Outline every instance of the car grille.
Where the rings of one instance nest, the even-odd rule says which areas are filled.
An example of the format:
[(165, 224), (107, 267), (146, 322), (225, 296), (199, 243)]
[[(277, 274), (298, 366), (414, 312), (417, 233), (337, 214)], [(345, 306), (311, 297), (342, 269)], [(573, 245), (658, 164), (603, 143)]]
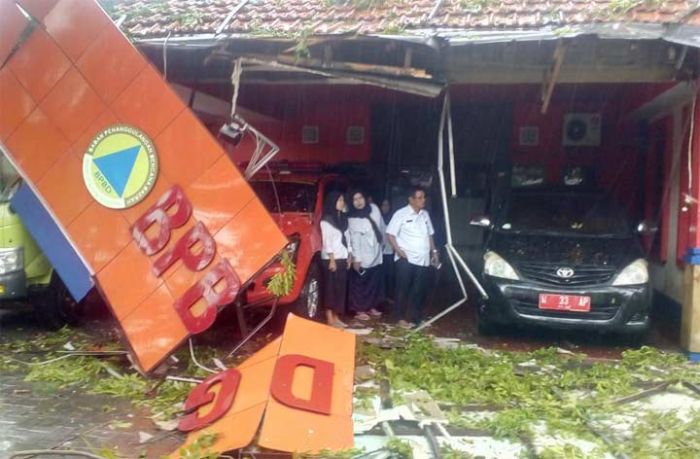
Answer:
[(589, 286), (605, 284), (611, 281), (617, 270), (616, 268), (592, 265), (583, 265), (573, 268), (575, 274), (569, 278), (562, 278), (557, 275), (557, 269), (567, 266), (564, 264), (558, 265), (547, 263), (527, 262), (529, 263), (521, 263), (516, 266), (523, 278), (537, 282), (550, 285), (578, 287), (583, 286)]

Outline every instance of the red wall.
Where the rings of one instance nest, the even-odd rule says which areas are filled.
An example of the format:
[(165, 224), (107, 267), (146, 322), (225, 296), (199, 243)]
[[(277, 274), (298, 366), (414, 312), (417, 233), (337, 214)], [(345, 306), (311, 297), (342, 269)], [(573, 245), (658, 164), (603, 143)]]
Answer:
[[(454, 105), (482, 102), (509, 103), (513, 110), (512, 145), (512, 161), (516, 164), (541, 164), (546, 167), (548, 178), (553, 182), (560, 181), (564, 165), (578, 165), (594, 168), (598, 186), (612, 191), (621, 202), (628, 205), (631, 214), (641, 207), (637, 199), (642, 182), (638, 173), (638, 152), (637, 127), (626, 118), (631, 112), (666, 89), (668, 85), (655, 84), (593, 85), (562, 85), (556, 86), (547, 114), (541, 114), (540, 85), (497, 86), (493, 85), (464, 85), (451, 88), (450, 92)], [(431, 100), (371, 87), (335, 85), (242, 85), (239, 97), (240, 106), (264, 115), (266, 119), (254, 121), (253, 125), (281, 147), (277, 159), (328, 163), (349, 161), (360, 162), (369, 160), (371, 156), (371, 120), (372, 106), (378, 103), (428, 104)], [(600, 113), (603, 118), (601, 147), (572, 148), (562, 146), (564, 114), (575, 113)], [(539, 126), (540, 145), (531, 147), (519, 145), (519, 129), (523, 126)], [(237, 147), (228, 147), (236, 162), (248, 160), (256, 145), (248, 138)], [(362, 126), (366, 134), (362, 145), (347, 145), (346, 140), (347, 126)], [(305, 124), (319, 126), (319, 142), (315, 144), (302, 144), (302, 129)]]
[[(330, 163), (345, 162), (362, 162), (370, 160), (371, 148), (371, 106), (378, 93), (370, 89), (345, 86), (249, 86), (242, 86), (239, 101), (241, 106), (267, 116), (270, 121), (256, 123), (255, 127), (279, 145), (281, 151), (275, 160), (288, 160)], [(231, 150), (235, 161), (247, 161), (255, 147), (251, 138)], [(356, 145), (348, 144), (346, 140), (348, 126), (359, 126), (364, 128), (364, 140), (362, 144)], [(302, 130), (305, 125), (318, 126), (319, 134), (318, 144), (304, 144), (302, 140)]]

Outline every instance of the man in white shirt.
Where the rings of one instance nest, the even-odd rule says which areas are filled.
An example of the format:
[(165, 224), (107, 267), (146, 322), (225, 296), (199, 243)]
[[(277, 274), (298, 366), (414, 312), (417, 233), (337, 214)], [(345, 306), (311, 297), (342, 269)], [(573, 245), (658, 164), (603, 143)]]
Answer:
[(396, 297), (393, 313), (393, 318), (398, 321), (399, 326), (410, 328), (421, 322), (423, 318), (423, 306), (425, 301), (430, 275), (429, 268), (431, 264), (436, 267), (439, 263), (438, 252), (435, 246), (433, 237), (434, 229), (428, 212), (424, 209), (426, 202), (426, 193), (421, 187), (414, 187), (409, 190), (408, 205), (396, 211), (388, 225), (386, 232), (389, 241), (395, 252), (396, 268)]

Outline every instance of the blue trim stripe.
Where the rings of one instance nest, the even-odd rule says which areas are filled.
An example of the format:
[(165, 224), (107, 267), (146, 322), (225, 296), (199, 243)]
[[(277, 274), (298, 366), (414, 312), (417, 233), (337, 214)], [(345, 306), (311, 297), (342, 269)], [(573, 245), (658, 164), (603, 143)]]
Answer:
[(11, 205), (13, 209), (20, 217), (24, 225), (42, 250), (76, 301), (82, 300), (93, 287), (94, 283), (87, 268), (48, 212), (28, 185), (24, 182), (11, 200)]
[(689, 352), (688, 355), (689, 360), (692, 362), (700, 363), (700, 353), (696, 352)]

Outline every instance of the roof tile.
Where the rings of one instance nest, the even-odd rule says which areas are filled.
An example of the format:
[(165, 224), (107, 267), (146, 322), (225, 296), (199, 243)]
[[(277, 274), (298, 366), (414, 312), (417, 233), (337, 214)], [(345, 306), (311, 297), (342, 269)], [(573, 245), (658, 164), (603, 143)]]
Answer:
[[(477, 0), (444, 0), (433, 19), (428, 19), (437, 0), (250, 0), (229, 23), (225, 31), (231, 33), (252, 33), (297, 36), (303, 31), (315, 34), (330, 34), (353, 33), (376, 34), (391, 31), (430, 28), (496, 29), (501, 28), (537, 28), (545, 26), (562, 26), (585, 23), (629, 21), (648, 23), (676, 23), (687, 20), (698, 22), (698, 14), (693, 14), (696, 2), (684, 0), (672, 0), (647, 2), (640, 0), (632, 8), (624, 9), (630, 2), (618, 0), (505, 0), (501, 1)], [(229, 13), (240, 4), (241, 0), (161, 0), (157, 2), (146, 0), (118, 0), (114, 12), (115, 17), (126, 16), (123, 28), (137, 38), (158, 37), (172, 33), (176, 35), (190, 35), (200, 33), (214, 33)], [(360, 7), (367, 4), (371, 7)]]

